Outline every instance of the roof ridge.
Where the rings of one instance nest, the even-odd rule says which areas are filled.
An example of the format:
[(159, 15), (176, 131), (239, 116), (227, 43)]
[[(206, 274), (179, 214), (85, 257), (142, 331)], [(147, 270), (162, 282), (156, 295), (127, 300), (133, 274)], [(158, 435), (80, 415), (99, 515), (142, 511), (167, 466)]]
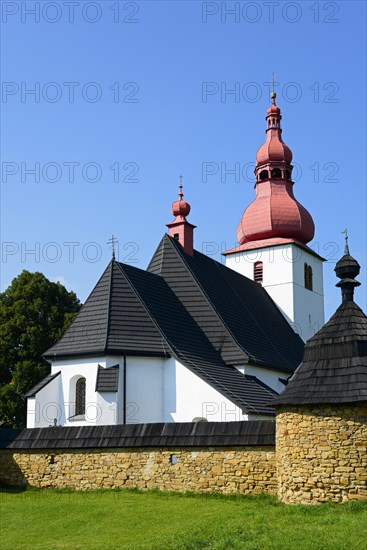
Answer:
[(41, 356), (45, 358), (48, 357), (52, 357), (52, 355), (57, 355), (54, 352), (51, 356), (47, 353), (62, 340), (68, 337), (68, 334), (73, 330), (74, 330), (73, 326), (77, 319), (82, 314), (83, 310), (93, 295), (94, 291), (98, 286), (105, 275), (108, 269), (111, 262), (110, 262), (105, 269), (89, 294), (86, 300), (82, 305), (80, 309), (75, 317), (68, 327), (58, 340), (47, 349)]
[[(235, 344), (247, 355), (248, 359), (252, 358), (256, 361), (254, 356), (253, 356), (240, 344), (238, 342), (236, 338), (221, 316), (216, 308), (203, 288), (200, 282), (197, 278), (187, 262), (185, 258), (181, 252), (178, 248), (174, 243), (174, 239), (170, 237), (166, 234), (172, 244), (172, 248), (179, 254), (186, 266), (189, 272), (196, 283), (203, 296), (204, 296), (214, 311), (221, 323), (224, 329), (228, 332), (232, 339)], [(222, 265), (215, 260), (211, 260), (216, 264)], [(199, 251), (194, 250), (196, 253), (201, 254)]]
[[(259, 361), (241, 344), (240, 344), (230, 328), (225, 322), (215, 306), (212, 302), (199, 281), (191, 269), (185, 258), (172, 238), (167, 235), (172, 243), (172, 245), (180, 255), (191, 274), (218, 317), (223, 325), (230, 335), (237, 346), (247, 354), (248, 358), (253, 360), (256, 363), (264, 363), (264, 361)], [(289, 362), (272, 342), (272, 340), (255, 319), (245, 302), (241, 299), (241, 303), (256, 324), (256, 325), (280, 358), (288, 366)], [(208, 257), (200, 252), (195, 250), (196, 253), (201, 255), (210, 260), (216, 265), (217, 269), (230, 269), (214, 259)], [(267, 298), (279, 312), (279, 309), (266, 291), (264, 291)], [(234, 287), (231, 281), (227, 281), (233, 291), (240, 299), (241, 297)], [(244, 277), (243, 275), (231, 269), (231, 275), (233, 271), (237, 276)], [(287, 322), (283, 315), (281, 316), (287, 324)]]
[(113, 275), (113, 266), (115, 262), (113, 257), (108, 266), (110, 269), (109, 291), (108, 302), (107, 320), (106, 325), (106, 332), (105, 336), (104, 353), (108, 348), (109, 330), (110, 324), (110, 320), (111, 298), (112, 293)]
[[(265, 338), (269, 343), (271, 347), (283, 361), (287, 364), (289, 364), (287, 360), (279, 350), (274, 344), (272, 338), (270, 338), (268, 334), (258, 322), (254, 316), (249, 308), (247, 307), (246, 302), (243, 301), (240, 294), (236, 290), (231, 281), (227, 281), (233, 291), (236, 295), (241, 303), (242, 306), (246, 308), (247, 314), (249, 314), (259, 330), (263, 334)], [(266, 294), (267, 298), (269, 298), (274, 306), (279, 310), (279, 308), (274, 302), (265, 290), (264, 291)], [(287, 322), (283, 315), (282, 313), (283, 321)], [(225, 265), (220, 267), (226, 267)], [(230, 269), (229, 267), (225, 269)], [(292, 327), (289, 328), (293, 330)], [(244, 276), (238, 273), (239, 275)]]
[[(159, 325), (139, 293), (135, 286), (132, 282), (129, 276), (124, 270), (122, 266), (128, 265), (116, 261), (118, 267), (123, 275), (124, 275), (130, 287), (146, 312), (163, 338), (167, 340), (165, 336), (159, 326)], [(135, 269), (144, 273), (149, 273), (149, 276), (156, 276), (156, 274), (148, 272), (139, 268), (135, 268), (134, 266), (126, 266), (129, 268)], [(163, 351), (166, 355), (167, 352), (163, 347)], [(160, 279), (163, 280), (162, 276)]]

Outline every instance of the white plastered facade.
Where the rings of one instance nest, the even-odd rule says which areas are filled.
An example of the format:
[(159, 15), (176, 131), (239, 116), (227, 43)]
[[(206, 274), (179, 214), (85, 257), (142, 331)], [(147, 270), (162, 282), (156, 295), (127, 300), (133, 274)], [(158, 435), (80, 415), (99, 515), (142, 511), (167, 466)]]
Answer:
[[(174, 358), (163, 358), (126, 356), (126, 372), (124, 373), (124, 357), (120, 356), (79, 359), (59, 360), (52, 363), (51, 374), (60, 373), (32, 397), (28, 398), (27, 427), (70, 426), (127, 424), (166, 422), (189, 422), (200, 419), (211, 421), (231, 421), (261, 419), (260, 415), (246, 414), (230, 400)], [(119, 364), (119, 376), (117, 392), (96, 392), (97, 367), (108, 368)], [(263, 382), (279, 392), (285, 387), (278, 380), (285, 374), (247, 365), (238, 369), (242, 373), (256, 376)], [(86, 378), (85, 411), (84, 417), (75, 416), (76, 383), (79, 378)], [(123, 406), (126, 391), (126, 407)], [(126, 376), (126, 390), (123, 389)]]

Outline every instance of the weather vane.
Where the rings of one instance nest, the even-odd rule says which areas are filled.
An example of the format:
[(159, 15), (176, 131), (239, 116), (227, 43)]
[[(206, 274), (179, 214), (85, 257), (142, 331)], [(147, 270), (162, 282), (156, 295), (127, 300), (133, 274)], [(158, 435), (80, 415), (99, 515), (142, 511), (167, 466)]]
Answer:
[(115, 259), (115, 245), (119, 242), (117, 238), (112, 234), (112, 237), (108, 240), (107, 244), (110, 245), (110, 249), (112, 249), (112, 258)]

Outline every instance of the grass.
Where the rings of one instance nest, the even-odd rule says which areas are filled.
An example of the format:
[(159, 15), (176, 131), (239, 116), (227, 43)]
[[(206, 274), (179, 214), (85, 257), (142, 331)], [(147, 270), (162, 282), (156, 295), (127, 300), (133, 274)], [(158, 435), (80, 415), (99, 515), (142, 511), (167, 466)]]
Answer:
[(326, 504), (315, 506), (288, 506), (280, 504), (275, 498), (266, 496), (215, 495), (167, 493), (155, 491), (143, 492), (133, 490), (76, 492), (66, 490), (36, 489), (19, 490), (2, 487), (0, 491), (0, 545), (2, 550), (35, 549), (101, 549), (166, 550), (170, 549), (267, 550), (366, 550), (367, 532), (367, 502), (352, 502), (345, 504)]

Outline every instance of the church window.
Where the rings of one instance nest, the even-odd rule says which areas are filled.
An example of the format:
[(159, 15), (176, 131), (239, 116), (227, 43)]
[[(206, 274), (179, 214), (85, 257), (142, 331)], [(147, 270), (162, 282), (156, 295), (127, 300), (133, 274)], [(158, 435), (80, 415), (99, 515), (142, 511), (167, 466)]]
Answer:
[(266, 180), (268, 177), (268, 171), (266, 170), (262, 170), (260, 173), (260, 180)]
[(259, 283), (262, 284), (263, 280), (263, 262), (256, 262), (254, 265), (254, 281)]
[(304, 282), (305, 288), (311, 291), (313, 290), (313, 278), (312, 267), (306, 263), (304, 265)]
[(179, 241), (179, 233), (175, 233), (174, 236), (174, 240)]
[(291, 179), (290, 172), (291, 171), (287, 170), (285, 171), (286, 179), (289, 180)]
[(271, 176), (274, 178), (281, 178), (281, 170), (278, 168), (274, 168), (271, 172)]
[(79, 378), (76, 383), (75, 398), (75, 414), (76, 416), (83, 415), (85, 414), (86, 394), (86, 382), (85, 378)]
[(171, 454), (170, 457), (170, 462), (172, 465), (176, 465), (177, 463), (177, 455), (175, 454)]

